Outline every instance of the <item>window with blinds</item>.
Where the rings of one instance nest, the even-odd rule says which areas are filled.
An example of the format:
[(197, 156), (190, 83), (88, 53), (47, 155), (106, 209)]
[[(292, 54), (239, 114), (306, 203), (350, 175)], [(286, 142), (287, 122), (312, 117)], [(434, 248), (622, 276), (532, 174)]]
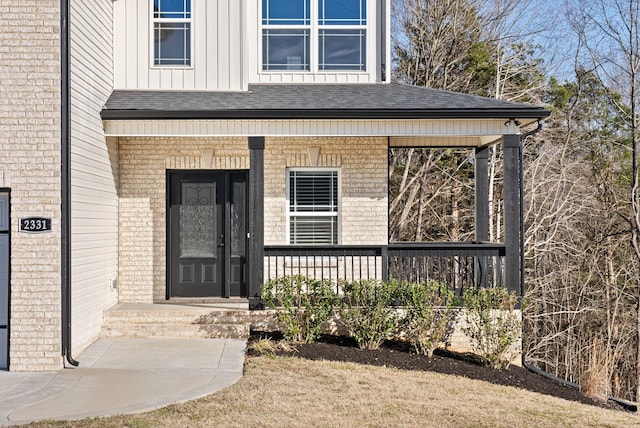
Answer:
[(290, 243), (302, 245), (319, 244), (327, 244), (334, 245), (338, 244), (338, 172), (334, 170), (288, 170), (289, 205), (288, 214)]

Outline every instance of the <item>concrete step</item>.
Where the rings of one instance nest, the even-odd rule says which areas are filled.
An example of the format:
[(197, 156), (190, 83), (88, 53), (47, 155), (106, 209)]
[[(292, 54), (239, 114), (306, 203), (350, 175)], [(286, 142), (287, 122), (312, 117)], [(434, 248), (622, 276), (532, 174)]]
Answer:
[(247, 338), (250, 333), (251, 325), (256, 318), (256, 314), (247, 310), (239, 309), (235, 306), (230, 307), (218, 304), (119, 304), (105, 312), (105, 319), (101, 333), (101, 337), (155, 337), (178, 338), (192, 337), (211, 338)]
[(250, 333), (250, 329), (249, 325), (241, 324), (203, 324), (199, 325), (191, 324), (153, 324), (122, 323), (118, 324), (104, 324), (100, 337), (148, 338), (248, 338)]
[(168, 322), (186, 324), (210, 324), (214, 323), (231, 324), (241, 324), (251, 322), (251, 315), (240, 311), (187, 311), (183, 312), (179, 311), (172, 312), (158, 311), (121, 311), (111, 312), (107, 311), (105, 314), (105, 321), (114, 323), (127, 322), (132, 322), (140, 324), (154, 324)]

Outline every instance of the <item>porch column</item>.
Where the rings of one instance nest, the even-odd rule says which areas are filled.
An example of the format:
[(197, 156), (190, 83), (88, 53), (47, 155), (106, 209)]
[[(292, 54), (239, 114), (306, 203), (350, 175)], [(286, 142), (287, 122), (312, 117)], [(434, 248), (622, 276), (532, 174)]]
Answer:
[(520, 157), (521, 143), (519, 135), (510, 134), (503, 136), (504, 168), (504, 205), (505, 251), (506, 287), (520, 296), (522, 293), (522, 288), (520, 271), (521, 267), (521, 260), (520, 255), (521, 241), (520, 228), (521, 230), (520, 210), (522, 202), (520, 199)]
[(249, 237), (248, 260), (248, 273), (247, 283), (248, 287), (249, 309), (261, 309), (261, 285), (264, 279), (264, 157), (265, 137), (249, 137), (248, 144), (250, 155), (249, 186)]
[(489, 180), (488, 163), (489, 147), (475, 148), (475, 241), (489, 241)]
[[(485, 242), (489, 240), (489, 180), (488, 163), (489, 147), (475, 148), (475, 171), (474, 175), (475, 187), (475, 240), (478, 242)], [(476, 273), (475, 278), (475, 285), (481, 287), (487, 287), (488, 269), (487, 257), (478, 257), (477, 260), (479, 269)]]

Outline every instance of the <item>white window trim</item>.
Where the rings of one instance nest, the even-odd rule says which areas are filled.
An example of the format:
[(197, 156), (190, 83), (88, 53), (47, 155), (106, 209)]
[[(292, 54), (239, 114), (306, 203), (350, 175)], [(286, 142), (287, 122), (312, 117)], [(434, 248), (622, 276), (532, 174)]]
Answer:
[[(149, 26), (150, 30), (150, 47), (149, 51), (150, 57), (150, 67), (154, 69), (165, 70), (177, 69), (182, 70), (194, 69), (194, 46), (195, 40), (194, 33), (194, 15), (197, 1), (191, 0), (191, 18), (154, 18), (154, 0), (149, 0), (149, 14), (150, 22)], [(190, 23), (190, 65), (178, 65), (174, 64), (166, 65), (155, 65), (155, 49), (154, 45), (155, 37), (155, 23)]]
[[(375, 66), (375, 38), (373, 37), (375, 26), (375, 3), (370, 0), (366, 0), (366, 25), (320, 25), (318, 6), (320, 0), (311, 0), (310, 9), (310, 25), (263, 25), (262, 20), (262, 1), (258, 1), (258, 64), (259, 74), (370, 74), (374, 71), (371, 68)], [(266, 29), (294, 29), (298, 30), (305, 29), (309, 29), (309, 70), (264, 70), (263, 66), (264, 62), (263, 53), (263, 30)], [(365, 70), (319, 70), (319, 34), (320, 30), (333, 30), (331, 29), (354, 30), (365, 30)]]
[[(328, 216), (337, 216), (337, 242), (335, 245), (342, 245), (342, 224), (341, 220), (342, 208), (342, 199), (341, 195), (342, 191), (341, 176), (341, 172), (339, 168), (327, 167), (290, 167), (286, 168), (285, 175), (286, 189), (285, 187), (286, 196), (285, 217), (286, 245), (304, 246), (308, 246), (313, 244), (292, 244), (291, 241), (290, 225), (292, 214), (290, 210), (291, 203), (290, 198), (290, 171), (311, 172), (321, 171), (322, 172), (336, 172), (337, 176), (337, 212), (322, 214)], [(300, 213), (295, 213), (294, 216), (317, 216), (319, 213), (309, 212), (304, 212)]]

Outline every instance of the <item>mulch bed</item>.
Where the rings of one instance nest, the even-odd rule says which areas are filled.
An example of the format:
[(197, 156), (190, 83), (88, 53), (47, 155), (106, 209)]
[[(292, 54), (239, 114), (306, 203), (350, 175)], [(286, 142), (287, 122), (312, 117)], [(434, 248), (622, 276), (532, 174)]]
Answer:
[[(387, 341), (377, 350), (360, 350), (353, 339), (340, 336), (322, 336), (313, 344), (294, 344), (295, 351), (289, 353), (278, 352), (282, 355), (289, 355), (312, 360), (320, 360), (339, 361), (390, 367), (406, 370), (430, 371), (444, 374), (455, 375), (502, 385), (515, 387), (585, 404), (617, 409), (623, 408), (612, 402), (604, 403), (587, 397), (575, 389), (556, 382), (517, 366), (511, 366), (507, 369), (497, 370), (487, 366), (480, 358), (472, 354), (462, 354), (438, 349), (432, 358), (416, 354), (407, 343)], [(280, 337), (275, 333), (253, 332), (250, 340), (268, 337), (278, 341)]]

